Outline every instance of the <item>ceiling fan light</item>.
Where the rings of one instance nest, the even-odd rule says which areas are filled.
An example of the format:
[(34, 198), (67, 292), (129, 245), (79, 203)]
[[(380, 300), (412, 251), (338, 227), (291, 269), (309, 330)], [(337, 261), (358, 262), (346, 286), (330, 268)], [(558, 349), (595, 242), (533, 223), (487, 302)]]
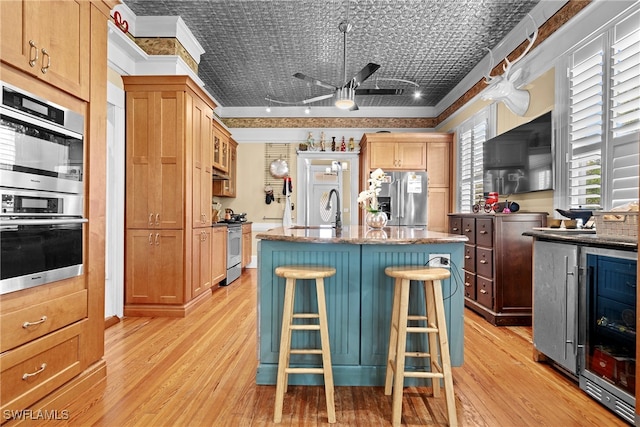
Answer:
[(336, 93), (336, 97), (335, 106), (340, 109), (347, 110), (351, 108), (355, 105), (354, 96), (354, 90), (349, 87), (344, 88), (340, 88)]

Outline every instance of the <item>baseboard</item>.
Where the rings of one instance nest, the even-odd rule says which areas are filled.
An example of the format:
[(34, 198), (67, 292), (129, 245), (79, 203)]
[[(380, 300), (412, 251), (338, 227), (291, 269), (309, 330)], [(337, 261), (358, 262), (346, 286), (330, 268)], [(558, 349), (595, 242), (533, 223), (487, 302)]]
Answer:
[(187, 303), (179, 305), (180, 304), (125, 304), (124, 309), (124, 316), (129, 317), (186, 317), (196, 306), (210, 298), (212, 294), (211, 290), (207, 290)]
[(105, 330), (112, 326), (113, 326), (119, 323), (121, 319), (117, 316), (113, 315), (105, 318)]

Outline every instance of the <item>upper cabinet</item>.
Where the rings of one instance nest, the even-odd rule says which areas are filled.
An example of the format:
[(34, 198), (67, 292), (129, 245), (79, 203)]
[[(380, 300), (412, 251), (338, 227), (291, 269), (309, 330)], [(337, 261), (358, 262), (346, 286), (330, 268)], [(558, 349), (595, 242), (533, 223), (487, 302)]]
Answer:
[(2, 41), (2, 61), (28, 73), (84, 100), (89, 100), (89, 76), (90, 62), (86, 60), (90, 50), (90, 3), (86, 1), (52, 1), (48, 0), (38, 1), (27, 0), (23, 1), (0, 1), (0, 33)]
[(408, 134), (384, 133), (382, 134), (365, 134), (360, 144), (362, 146), (363, 142), (368, 145), (369, 161), (368, 168), (372, 170), (379, 168), (386, 170), (412, 170), (414, 171), (427, 169), (427, 146), (424, 140), (406, 140), (402, 136)]
[(217, 180), (213, 181), (213, 196), (232, 197), (236, 197), (237, 177), (237, 143), (233, 138), (229, 138), (228, 143), (229, 156), (228, 171), (228, 179), (224, 180)]
[(214, 120), (213, 123), (213, 136), (212, 159), (212, 163), (213, 167), (226, 173), (229, 171), (230, 151), (229, 153), (230, 135), (229, 131), (222, 126), (219, 122)]

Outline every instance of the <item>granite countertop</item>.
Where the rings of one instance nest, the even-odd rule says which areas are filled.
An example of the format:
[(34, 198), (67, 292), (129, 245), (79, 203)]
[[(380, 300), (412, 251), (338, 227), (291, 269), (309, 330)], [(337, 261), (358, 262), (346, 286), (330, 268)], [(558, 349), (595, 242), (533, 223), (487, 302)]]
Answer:
[(602, 247), (637, 251), (638, 243), (636, 238), (612, 236), (604, 236), (592, 233), (568, 232), (562, 229), (550, 230), (535, 230), (524, 232), (523, 235), (533, 237), (540, 240), (555, 241), (560, 242), (571, 243), (589, 246)]
[(395, 226), (388, 226), (381, 229), (373, 229), (363, 226), (344, 226), (339, 233), (334, 228), (323, 226), (293, 226), (288, 228), (281, 227), (257, 234), (255, 239), (294, 242), (320, 243), (373, 244), (384, 244), (395, 245), (414, 244), (463, 243), (468, 241), (467, 237), (463, 235), (452, 234), (430, 231), (423, 227)]

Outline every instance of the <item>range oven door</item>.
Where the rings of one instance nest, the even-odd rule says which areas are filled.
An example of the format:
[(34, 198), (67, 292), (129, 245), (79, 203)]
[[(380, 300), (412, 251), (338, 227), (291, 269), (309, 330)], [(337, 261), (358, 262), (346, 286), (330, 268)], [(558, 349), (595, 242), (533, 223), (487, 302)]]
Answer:
[(0, 295), (83, 274), (83, 223), (88, 221), (83, 218), (38, 218), (0, 219)]

